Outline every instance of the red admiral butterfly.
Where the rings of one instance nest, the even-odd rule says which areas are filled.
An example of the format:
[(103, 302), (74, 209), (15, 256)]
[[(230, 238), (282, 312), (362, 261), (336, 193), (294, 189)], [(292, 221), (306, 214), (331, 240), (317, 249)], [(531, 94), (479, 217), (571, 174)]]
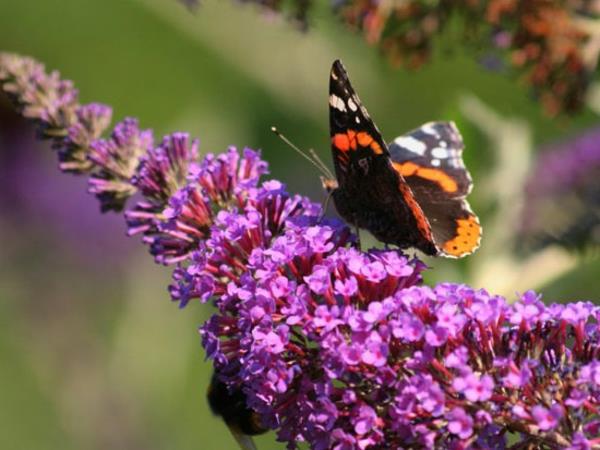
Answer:
[(342, 63), (338, 60), (333, 63), (330, 78), (330, 128), (336, 179), (324, 179), (324, 186), (331, 194), (339, 214), (349, 223), (368, 230), (380, 241), (404, 248), (414, 247), (431, 256), (462, 257), (475, 251), (479, 246), (482, 230), (477, 217), (471, 210), (465, 198), (471, 190), (472, 180), (462, 160), (463, 141), (453, 122), (430, 122), (413, 131), (399, 137), (387, 145), (352, 87)]

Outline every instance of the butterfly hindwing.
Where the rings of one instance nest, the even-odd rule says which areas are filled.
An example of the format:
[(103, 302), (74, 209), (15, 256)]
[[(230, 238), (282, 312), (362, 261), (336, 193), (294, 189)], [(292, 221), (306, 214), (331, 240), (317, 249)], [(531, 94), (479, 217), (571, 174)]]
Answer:
[(476, 215), (472, 212), (468, 203), (465, 199), (472, 187), (471, 178), (462, 160), (463, 140), (453, 122), (430, 122), (419, 128), (397, 138), (389, 144), (393, 168), (402, 175), (429, 221), (435, 242), (442, 256), (460, 257), (471, 253), (479, 246), (482, 230)]
[(464, 148), (464, 143), (458, 130), (453, 122), (429, 122), (410, 132), (396, 138), (389, 145), (389, 149), (394, 166), (405, 178), (413, 175), (433, 181), (452, 197), (465, 197), (470, 192), (472, 181), (462, 159), (462, 152)]

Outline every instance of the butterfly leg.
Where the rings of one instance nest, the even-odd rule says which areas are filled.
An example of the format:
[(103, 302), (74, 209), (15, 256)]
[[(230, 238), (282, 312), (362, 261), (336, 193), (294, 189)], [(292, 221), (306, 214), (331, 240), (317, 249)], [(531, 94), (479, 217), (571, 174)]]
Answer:
[(362, 250), (361, 242), (360, 237), (360, 230), (358, 226), (357, 224), (356, 226), (356, 220), (354, 220), (354, 228), (357, 240), (357, 246), (358, 250)]
[(320, 217), (318, 219), (318, 223), (320, 224), (324, 218), (327, 212), (331, 197), (332, 197), (333, 191), (330, 191), (327, 196), (325, 200), (324, 206), (321, 213)]

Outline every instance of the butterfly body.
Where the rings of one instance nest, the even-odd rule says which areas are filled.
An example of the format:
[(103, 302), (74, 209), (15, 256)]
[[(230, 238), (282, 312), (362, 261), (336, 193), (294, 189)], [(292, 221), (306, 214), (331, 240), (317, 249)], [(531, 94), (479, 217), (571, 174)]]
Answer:
[(401, 248), (415, 247), (430, 255), (437, 254), (435, 247), (431, 245), (429, 241), (423, 239), (418, 231), (418, 225), (412, 213), (406, 204), (397, 201), (398, 191), (400, 182), (397, 175), (391, 170), (384, 170), (385, 175), (375, 183), (367, 176), (353, 176), (357, 181), (349, 186), (339, 185), (333, 185), (329, 186), (334, 203), (339, 214), (347, 222), (360, 228), (369, 230), (380, 242), (397, 245)]
[(481, 230), (478, 219), (472, 212), (465, 198), (471, 188), (471, 179), (462, 161), (463, 141), (452, 122), (431, 122), (386, 144), (352, 87), (342, 63), (337, 61), (333, 64), (330, 80), (330, 128), (336, 180), (324, 180), (324, 186), (331, 194), (338, 213), (349, 223), (368, 230), (380, 241), (403, 248), (415, 247), (431, 256), (460, 257), (473, 252), (479, 245)]

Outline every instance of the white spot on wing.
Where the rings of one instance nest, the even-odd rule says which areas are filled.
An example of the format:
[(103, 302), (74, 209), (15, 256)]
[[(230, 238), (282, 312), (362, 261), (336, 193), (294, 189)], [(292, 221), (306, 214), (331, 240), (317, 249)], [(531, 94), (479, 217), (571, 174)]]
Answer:
[(439, 137), (439, 133), (437, 131), (434, 126), (435, 122), (431, 122), (424, 124), (421, 128), (421, 129), (424, 133)]
[(452, 167), (460, 169), (465, 168), (464, 161), (463, 163), (462, 159), (456, 158), (451, 158), (453, 159), (449, 159), (449, 163), (451, 167)]
[(431, 161), (431, 165), (435, 167), (439, 167), (441, 163), (439, 159), (434, 159), (432, 160)]
[(334, 108), (339, 110), (343, 112), (346, 112), (346, 106), (343, 100), (336, 95), (335, 94), (331, 94), (329, 100), (330, 105)]
[(440, 147), (436, 147), (431, 150), (431, 153), (434, 158), (441, 159), (446, 159), (449, 157), (449, 153), (447, 149)]
[(394, 143), (401, 147), (406, 149), (413, 153), (423, 156), (427, 148), (426, 144), (410, 136), (400, 136), (395, 139)]
[(353, 111), (357, 111), (358, 108), (355, 102), (354, 102), (352, 98), (348, 99), (348, 104), (349, 108)]

